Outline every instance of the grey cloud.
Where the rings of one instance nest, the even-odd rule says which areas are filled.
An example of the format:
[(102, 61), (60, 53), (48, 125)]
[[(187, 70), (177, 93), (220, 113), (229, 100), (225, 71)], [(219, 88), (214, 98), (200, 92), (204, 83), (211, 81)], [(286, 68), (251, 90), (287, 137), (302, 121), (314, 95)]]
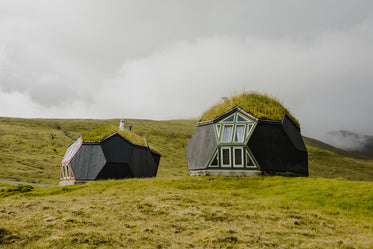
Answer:
[[(373, 103), (370, 96), (373, 76), (371, 70), (373, 54), (373, 3), (369, 1), (293, 1), (170, 1), (48, 1), (44, 0), (24, 1), (5, 0), (0, 2), (0, 96), (9, 102), (14, 96), (24, 108), (14, 109), (15, 114), (22, 116), (21, 109), (38, 116), (73, 117), (137, 117), (157, 119), (195, 117), (222, 97), (244, 90), (262, 91), (277, 96), (301, 120), (303, 131), (306, 135), (322, 138), (327, 131), (342, 129), (360, 130), (368, 134), (373, 134), (371, 126), (373, 118), (368, 114)], [(4, 109), (0, 109), (0, 115), (11, 114)]]

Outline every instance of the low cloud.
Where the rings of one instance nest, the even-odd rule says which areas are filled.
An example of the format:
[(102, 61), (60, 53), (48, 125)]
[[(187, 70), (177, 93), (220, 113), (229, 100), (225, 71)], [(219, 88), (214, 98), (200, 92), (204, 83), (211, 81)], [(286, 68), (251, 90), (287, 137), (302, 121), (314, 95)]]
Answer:
[[(98, 102), (103, 107), (106, 103), (118, 113), (136, 117), (166, 119), (175, 118), (198, 117), (202, 112), (222, 98), (244, 90), (264, 92), (279, 98), (300, 120), (304, 131), (307, 135), (321, 137), (328, 131), (342, 128), (372, 132), (370, 125), (373, 120), (368, 114), (373, 102), (369, 95), (373, 87), (370, 83), (373, 75), (369, 67), (372, 63), (373, 40), (362, 31), (356, 36), (357, 29), (349, 32), (332, 34), (304, 43), (286, 39), (270, 40), (248, 37), (242, 39), (231, 37), (210, 37), (177, 43), (150, 56), (138, 59), (127, 60), (113, 78), (107, 79), (99, 91), (100, 95), (112, 96), (107, 103), (108, 97), (103, 96)], [(357, 123), (356, 120), (365, 120)]]
[[(373, 135), (371, 108), (373, 101), (371, 97), (373, 76), (373, 21), (369, 1), (348, 2), (316, 1), (310, 6), (307, 1), (297, 4), (286, 1), (271, 9), (262, 1), (249, 4), (245, 1), (234, 3), (190, 1), (176, 4), (171, 1), (166, 4), (152, 3), (150, 7), (142, 2), (115, 1), (110, 4), (93, 1), (89, 6), (73, 1), (58, 1), (52, 6), (41, 0), (21, 5), (8, 1), (0, 3), (0, 116), (75, 118), (144, 118), (158, 119), (198, 118), (204, 111), (223, 97), (243, 91), (259, 91), (275, 96), (300, 120), (303, 135), (322, 139), (328, 131), (345, 129)], [(333, 15), (324, 9), (325, 4), (335, 6)]]

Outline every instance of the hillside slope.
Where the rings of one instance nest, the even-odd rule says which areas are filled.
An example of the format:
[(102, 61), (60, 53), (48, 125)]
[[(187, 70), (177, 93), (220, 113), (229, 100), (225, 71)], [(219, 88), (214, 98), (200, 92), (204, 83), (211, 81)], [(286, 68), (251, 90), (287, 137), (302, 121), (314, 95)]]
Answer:
[[(0, 179), (4, 179), (51, 184), (58, 184), (60, 163), (69, 144), (73, 142), (79, 135), (90, 129), (103, 125), (118, 125), (120, 120), (79, 120), (57, 119), (31, 119), (9, 118), (0, 118)], [(150, 145), (162, 154), (157, 177), (186, 176), (188, 171), (185, 155), (185, 149), (196, 126), (196, 120), (181, 120), (161, 121), (130, 119), (126, 119), (126, 124), (131, 124), (135, 133), (145, 137)], [(373, 160), (359, 157), (310, 138), (304, 138), (309, 154), (309, 168), (310, 176), (333, 178), (343, 178), (351, 180), (358, 180), (373, 181)]]
[(370, 248), (373, 243), (373, 183), (337, 179), (282, 177), (184, 177), (97, 181), (77, 186), (32, 189), (30, 185), (18, 186), (0, 186), (0, 247), (11, 248)]
[[(0, 248), (11, 248), (271, 248), (369, 248), (373, 243), (373, 186), (372, 177), (372, 161), (363, 159), (312, 139), (305, 138), (309, 152), (310, 168), (311, 177), (192, 177), (188, 177), (184, 150), (195, 128), (196, 122), (192, 120), (158, 121), (141, 120), (126, 120), (139, 135), (143, 136), (163, 154), (157, 178), (98, 181), (74, 186), (49, 188), (0, 182)], [(36, 120), (0, 118), (0, 162), (1, 178), (57, 184), (59, 175), (59, 164), (67, 147), (81, 132), (103, 124), (118, 124), (120, 120)], [(350, 181), (343, 179), (325, 179), (320, 177), (362, 179), (367, 181)]]

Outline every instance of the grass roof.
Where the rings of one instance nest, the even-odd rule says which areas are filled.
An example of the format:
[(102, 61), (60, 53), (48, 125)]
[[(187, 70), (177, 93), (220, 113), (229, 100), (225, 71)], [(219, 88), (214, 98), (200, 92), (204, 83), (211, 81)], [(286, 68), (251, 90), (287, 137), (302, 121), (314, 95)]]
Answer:
[(99, 142), (103, 140), (105, 138), (116, 132), (133, 143), (141, 145), (146, 146), (145, 140), (134, 132), (127, 129), (123, 131), (119, 130), (119, 126), (109, 125), (105, 125), (89, 130), (81, 135), (84, 143), (85, 142)]
[(203, 113), (199, 121), (201, 122), (204, 121), (212, 120), (226, 112), (235, 107), (239, 107), (248, 113), (260, 119), (275, 120), (282, 120), (284, 113), (287, 113), (299, 126), (299, 123), (281, 103), (276, 99), (267, 95), (253, 92), (244, 92), (244, 93), (232, 96), (221, 101)]

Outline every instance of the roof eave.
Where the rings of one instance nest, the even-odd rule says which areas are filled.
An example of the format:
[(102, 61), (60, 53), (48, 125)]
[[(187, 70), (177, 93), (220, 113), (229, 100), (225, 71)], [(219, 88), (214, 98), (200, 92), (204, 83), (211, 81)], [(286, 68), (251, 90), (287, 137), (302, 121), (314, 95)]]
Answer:
[(197, 122), (197, 126), (202, 126), (212, 124), (217, 122), (221, 120), (238, 111), (242, 113), (251, 119), (256, 122), (257, 122), (261, 119), (259, 119), (252, 115), (248, 113), (244, 110), (238, 106), (231, 109), (217, 117), (211, 120), (199, 122)]

